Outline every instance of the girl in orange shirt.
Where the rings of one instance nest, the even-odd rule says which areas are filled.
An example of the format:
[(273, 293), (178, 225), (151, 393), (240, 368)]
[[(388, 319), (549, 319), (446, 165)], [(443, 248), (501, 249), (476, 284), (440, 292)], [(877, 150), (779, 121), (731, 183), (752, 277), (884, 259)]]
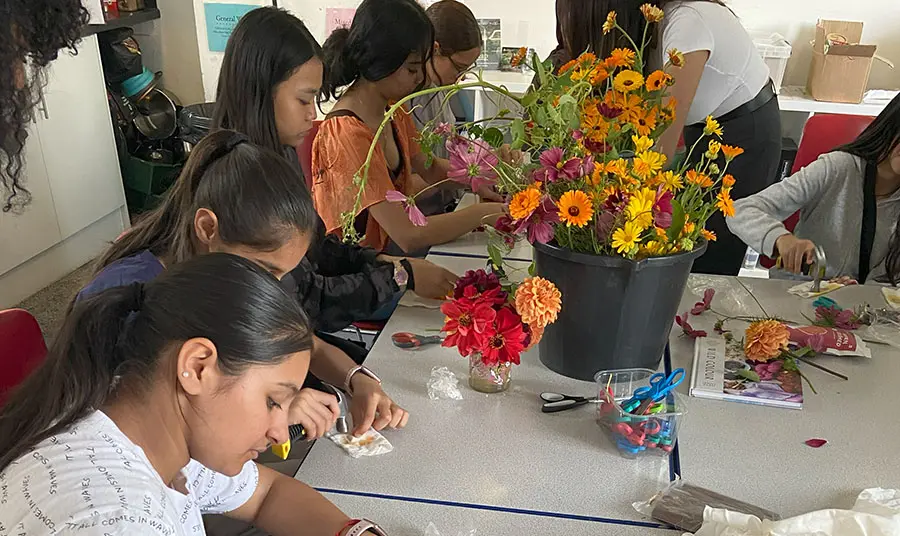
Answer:
[[(351, 27), (335, 30), (324, 45), (325, 81), (320, 100), (337, 99), (337, 103), (322, 125), (313, 144), (312, 160), (314, 203), (329, 232), (341, 232), (341, 213), (353, 209), (358, 191), (352, 179), (362, 165), (389, 103), (402, 99), (422, 87), (425, 81), (424, 66), (430, 60), (434, 40), (432, 24), (421, 7), (413, 0), (364, 0), (357, 11)], [(486, 223), (494, 223), (503, 212), (502, 203), (481, 203), (452, 213), (430, 216), (422, 227), (413, 224), (399, 204), (386, 201), (385, 194), (394, 189), (409, 196), (447, 178), (448, 162), (439, 159), (429, 167), (415, 140), (419, 135), (410, 116), (402, 111), (394, 115), (390, 128), (383, 131), (374, 155), (356, 224), (359, 231), (365, 234), (364, 244), (382, 251), (391, 243), (404, 252), (411, 252), (453, 240)]]

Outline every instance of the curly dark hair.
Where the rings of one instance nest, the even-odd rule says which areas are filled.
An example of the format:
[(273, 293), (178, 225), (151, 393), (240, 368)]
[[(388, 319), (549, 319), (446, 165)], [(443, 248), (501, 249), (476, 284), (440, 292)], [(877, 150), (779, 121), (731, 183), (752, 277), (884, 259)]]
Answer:
[(30, 201), (30, 194), (24, 186), (22, 177), (24, 144), (27, 137), (27, 125), (32, 117), (33, 110), (40, 98), (40, 89), (46, 81), (44, 69), (57, 55), (60, 49), (67, 48), (75, 52), (75, 45), (81, 37), (83, 28), (89, 20), (89, 14), (79, 0), (0, 0), (0, 206), (4, 212), (23, 207)]

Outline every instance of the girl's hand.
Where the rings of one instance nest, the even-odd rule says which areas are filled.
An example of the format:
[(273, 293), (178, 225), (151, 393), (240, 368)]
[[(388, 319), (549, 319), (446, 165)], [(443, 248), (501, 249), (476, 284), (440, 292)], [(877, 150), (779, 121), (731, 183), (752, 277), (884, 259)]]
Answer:
[(782, 267), (787, 271), (798, 274), (802, 273), (803, 265), (812, 265), (815, 261), (815, 244), (811, 241), (803, 239), (799, 239), (792, 234), (785, 234), (778, 238), (775, 244), (775, 248), (782, 262)]
[(436, 299), (443, 299), (452, 292), (459, 277), (455, 274), (444, 268), (424, 259), (409, 258), (408, 260), (413, 271), (413, 276), (415, 283), (415, 293), (423, 298)]
[(306, 441), (320, 438), (334, 426), (341, 412), (340, 407), (334, 395), (305, 387), (290, 405), (289, 423), (302, 425), (306, 432)]

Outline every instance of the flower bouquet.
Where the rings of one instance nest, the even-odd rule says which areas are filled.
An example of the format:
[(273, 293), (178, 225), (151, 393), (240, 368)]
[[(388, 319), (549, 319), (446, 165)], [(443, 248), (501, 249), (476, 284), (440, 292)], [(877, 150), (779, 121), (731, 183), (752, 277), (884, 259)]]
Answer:
[(554, 322), (561, 308), (561, 294), (554, 284), (539, 277), (529, 277), (519, 284), (503, 284), (497, 274), (479, 270), (467, 272), (456, 284), (452, 298), (440, 307), (446, 318), (442, 331), (446, 334), (442, 346), (457, 348), (461, 356), (470, 358), (470, 387), (483, 392), (500, 392), (508, 387), (512, 364), (519, 365), (521, 354), (539, 341), (546, 326)]
[[(541, 358), (553, 371), (590, 381), (598, 369), (627, 367), (655, 367), (661, 357), (692, 262), (716, 236), (705, 228), (706, 220), (717, 210), (730, 217), (734, 210), (730, 192), (735, 180), (726, 170), (743, 149), (720, 144), (722, 129), (713, 118), (707, 118), (703, 136), (693, 144), (682, 164), (666, 170), (666, 156), (657, 150), (659, 137), (674, 120), (676, 103), (667, 95), (685, 58), (676, 50), (667, 51), (669, 68), (644, 75), (650, 26), (663, 18), (662, 10), (646, 3), (641, 9), (646, 21), (642, 42), (614, 50), (607, 59), (587, 52), (552, 73), (548, 64), (532, 61), (540, 84), (520, 98), (480, 77), (475, 81), (421, 91), (391, 106), (382, 128), (408, 99), (442, 90), (450, 95), (470, 87), (492, 89), (519, 103), (522, 115), (503, 110), (495, 117), (458, 126), (426, 124), (419, 142), (428, 159), (438, 144), (445, 144), (451, 157), (448, 178), (476, 189), (484, 183), (494, 184), (506, 198), (508, 213), (490, 230), (489, 256), (497, 267), (517, 240), (527, 240), (535, 246), (536, 273), (556, 283), (564, 294), (577, 293), (590, 299), (578, 299), (576, 307), (568, 307), (542, 344)], [(390, 192), (387, 200), (401, 202), (415, 224), (427, 223), (414, 204), (419, 192)], [(353, 224), (359, 203), (344, 215), (344, 238), (358, 240)], [(356, 178), (362, 196), (374, 147), (374, 141), (368, 158)], [(622, 31), (611, 11), (602, 31)], [(650, 309), (659, 309), (661, 314), (647, 314)]]

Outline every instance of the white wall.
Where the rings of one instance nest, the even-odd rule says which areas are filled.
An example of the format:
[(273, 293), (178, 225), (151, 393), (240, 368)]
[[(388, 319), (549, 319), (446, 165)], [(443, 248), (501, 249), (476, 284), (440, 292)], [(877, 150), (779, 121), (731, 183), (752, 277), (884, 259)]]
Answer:
[(185, 105), (204, 101), (204, 91), (201, 73), (201, 67), (194, 11), (192, 4), (183, 0), (156, 0), (161, 13), (160, 25), (161, 55), (162, 63), (161, 68), (164, 74), (163, 83), (165, 88), (173, 92)]
[[(869, 87), (900, 89), (900, 12), (898, 0), (725, 0), (743, 21), (748, 30), (781, 33), (794, 45), (794, 53), (789, 63), (785, 81), (786, 85), (805, 85), (811, 57), (809, 42), (813, 37), (816, 20), (820, 18), (864, 21), (864, 42), (878, 44), (880, 55), (898, 62), (898, 70), (892, 70), (878, 61), (873, 68)], [(463, 0), (479, 18), (501, 18), (504, 46), (520, 46), (526, 44), (536, 49), (542, 57), (556, 46), (554, 0)], [(320, 42), (325, 41), (325, 7), (354, 7), (360, 3), (356, 0), (278, 0), (280, 5), (290, 10), (305, 21)]]

